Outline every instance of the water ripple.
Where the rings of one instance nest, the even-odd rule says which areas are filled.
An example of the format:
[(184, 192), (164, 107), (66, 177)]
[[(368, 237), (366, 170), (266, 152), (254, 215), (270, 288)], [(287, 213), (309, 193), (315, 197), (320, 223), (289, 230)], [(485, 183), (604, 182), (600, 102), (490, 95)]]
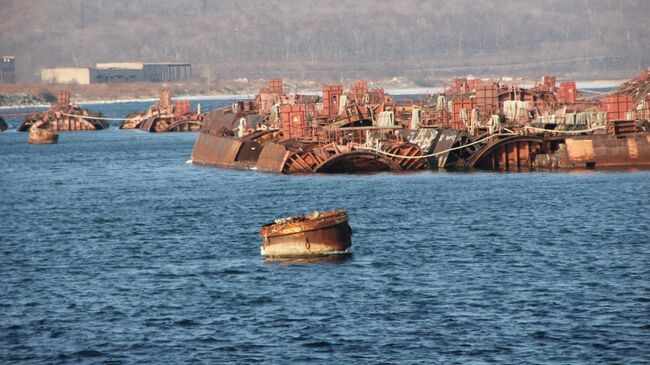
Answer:
[[(65, 133), (57, 146), (30, 146), (24, 134), (10, 132), (0, 135), (0, 214), (4, 226), (0, 234), (0, 357), (2, 363), (277, 363), (624, 363), (650, 363), (650, 253), (649, 212), (641, 193), (649, 189), (649, 172), (570, 174), (419, 173), (403, 175), (383, 174), (356, 176), (288, 176), (204, 168), (186, 164), (196, 133), (155, 135), (111, 129), (96, 133)], [(276, 217), (341, 207), (348, 210), (354, 234), (355, 255), (331, 260), (263, 260), (259, 255), (258, 227)]]

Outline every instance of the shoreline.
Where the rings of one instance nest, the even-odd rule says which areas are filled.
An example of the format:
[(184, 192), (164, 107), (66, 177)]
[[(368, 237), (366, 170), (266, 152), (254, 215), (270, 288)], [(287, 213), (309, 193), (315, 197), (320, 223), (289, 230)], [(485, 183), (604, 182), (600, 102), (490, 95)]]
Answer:
[[(217, 95), (213, 94), (183, 95), (173, 97), (172, 100), (188, 100), (192, 101), (205, 100), (227, 100), (234, 99), (239, 100), (252, 99), (255, 94), (243, 94), (225, 94)], [(389, 88), (384, 89), (389, 95), (425, 95), (442, 92), (445, 86), (438, 86), (436, 87)], [(149, 97), (143, 98), (126, 98), (108, 99), (86, 100), (76, 101), (75, 104), (82, 105), (96, 105), (126, 103), (139, 102), (155, 102), (159, 98)], [(578, 89), (588, 90), (614, 88), (626, 80), (591, 80), (589, 81), (576, 81)], [(25, 104), (23, 105), (6, 105), (0, 106), (0, 110), (38, 108), (48, 108), (51, 104)], [(304, 95), (321, 95), (321, 90), (303, 90), (297, 92)], [(528, 83), (521, 83), (520, 86), (529, 88), (535, 85)]]
[[(73, 102), (77, 105), (93, 105), (116, 104), (122, 103), (145, 102), (156, 102), (159, 98), (131, 98), (127, 99), (118, 99), (96, 100), (86, 100)], [(192, 96), (181, 96), (173, 97), (172, 100), (188, 100), (192, 101), (209, 100), (219, 100), (242, 99), (250, 99), (251, 95), (194, 95)], [(31, 104), (27, 105), (16, 105), (0, 106), (0, 110), (13, 109), (40, 108), (48, 108), (52, 104)]]

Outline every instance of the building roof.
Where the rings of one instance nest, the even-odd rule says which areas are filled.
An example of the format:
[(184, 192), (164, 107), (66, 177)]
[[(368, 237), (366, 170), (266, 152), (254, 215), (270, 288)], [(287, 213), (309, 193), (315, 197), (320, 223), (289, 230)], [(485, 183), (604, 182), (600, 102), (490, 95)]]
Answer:
[(96, 66), (97, 69), (133, 69), (135, 70), (142, 69), (144, 64), (143, 62), (114, 62), (112, 63), (97, 63)]
[(140, 62), (113, 62), (109, 63), (97, 63), (95, 66), (96, 69), (131, 69), (136, 70), (143, 69), (146, 65), (159, 66), (187, 66), (191, 67), (191, 63), (183, 63), (161, 62), (150, 63)]
[(154, 63), (144, 63), (144, 65), (157, 65), (166, 66), (164, 65), (173, 66), (191, 66), (191, 63), (181, 63), (163, 62), (156, 62)]

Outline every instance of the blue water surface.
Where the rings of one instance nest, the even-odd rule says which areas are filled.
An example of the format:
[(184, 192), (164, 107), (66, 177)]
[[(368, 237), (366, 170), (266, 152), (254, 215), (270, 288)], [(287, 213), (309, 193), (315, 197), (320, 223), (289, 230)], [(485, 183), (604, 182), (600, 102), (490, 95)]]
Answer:
[[(553, 173), (455, 173), (427, 172), (404, 174), (290, 176), (199, 167), (187, 163), (197, 133), (159, 134), (116, 130), (115, 125), (107, 131), (61, 133), (58, 145), (27, 145), (27, 134), (9, 130), (0, 136), (0, 363), (178, 364), (183, 363), (275, 363), (614, 364), (650, 364), (650, 254), (649, 171)], [(328, 209), (346, 209), (350, 215), (355, 253), (351, 258), (335, 261), (295, 262), (264, 261), (259, 254), (259, 227), (274, 218)], [(110, 117), (118, 117), (147, 106), (126, 103), (93, 106)]]

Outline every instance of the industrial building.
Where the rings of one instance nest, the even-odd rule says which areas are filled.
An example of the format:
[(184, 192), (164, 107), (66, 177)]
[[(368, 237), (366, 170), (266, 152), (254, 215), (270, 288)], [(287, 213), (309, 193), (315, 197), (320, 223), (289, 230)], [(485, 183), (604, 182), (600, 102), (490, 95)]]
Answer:
[(15, 83), (15, 56), (4, 56), (1, 58), (0, 69), (0, 84), (6, 84)]
[(107, 83), (138, 82), (182, 82), (191, 81), (192, 72), (190, 63), (153, 63), (131, 62), (122, 62), (118, 63), (98, 63), (95, 67), (83, 68), (55, 68), (43, 69), (41, 73), (42, 82), (55, 83), (71, 83), (84, 84)]

